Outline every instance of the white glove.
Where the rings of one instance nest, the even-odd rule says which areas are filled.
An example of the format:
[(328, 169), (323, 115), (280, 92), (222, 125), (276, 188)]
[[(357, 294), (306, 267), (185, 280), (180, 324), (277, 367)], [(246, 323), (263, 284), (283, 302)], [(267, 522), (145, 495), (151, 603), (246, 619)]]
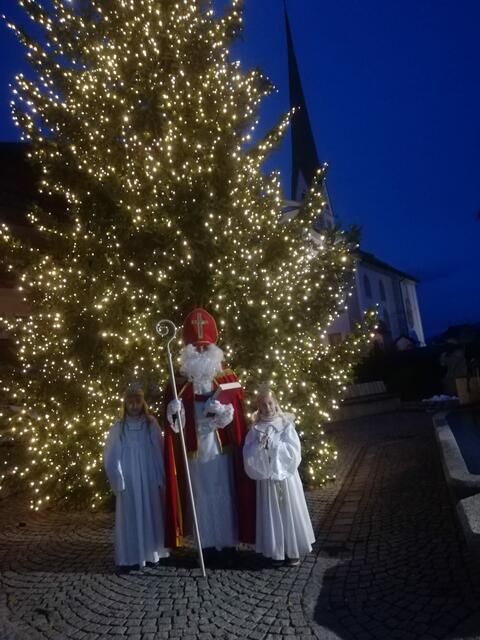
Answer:
[(185, 412), (181, 398), (177, 400), (173, 399), (169, 403), (167, 407), (167, 419), (171, 427), (174, 432), (179, 433), (180, 428), (179, 419), (182, 425), (186, 424), (185, 423)]
[(216, 400), (212, 401), (211, 399), (206, 402), (203, 413), (206, 417), (209, 414), (214, 414), (210, 422), (212, 429), (224, 428), (226, 426), (232, 421), (234, 413), (233, 404), (223, 404)]

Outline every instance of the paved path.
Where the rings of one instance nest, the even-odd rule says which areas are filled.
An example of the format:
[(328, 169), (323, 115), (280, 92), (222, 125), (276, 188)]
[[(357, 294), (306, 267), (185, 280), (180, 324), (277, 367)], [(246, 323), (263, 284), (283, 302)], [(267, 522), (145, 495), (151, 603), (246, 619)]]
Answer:
[(241, 552), (242, 569), (210, 571), (207, 582), (200, 577), (192, 555), (183, 554), (167, 564), (119, 576), (112, 565), (111, 514), (30, 513), (10, 500), (0, 502), (0, 640), (126, 638), (130, 640), (238, 638), (277, 640), (288, 638), (356, 639), (434, 639), (469, 640), (480, 637), (480, 579), (456, 527), (428, 417), (411, 413), (365, 419), (332, 426), (340, 452), (337, 483), (308, 495), (309, 507), (320, 534), (313, 553), (297, 568), (269, 569), (250, 552)]
[[(311, 600), (316, 624), (334, 631), (343, 640), (389, 639), (443, 639), (480, 638), (480, 624), (476, 615), (480, 610), (480, 583), (479, 574), (467, 550), (456, 522), (443, 476), (437, 448), (430, 425), (424, 418), (413, 414), (376, 418), (371, 428), (364, 431), (362, 421), (358, 424), (351, 423), (343, 437), (362, 444), (361, 450), (324, 524), (318, 559), (313, 572), (314, 582), (321, 582), (321, 587)], [(319, 558), (330, 559), (331, 565), (326, 571)]]

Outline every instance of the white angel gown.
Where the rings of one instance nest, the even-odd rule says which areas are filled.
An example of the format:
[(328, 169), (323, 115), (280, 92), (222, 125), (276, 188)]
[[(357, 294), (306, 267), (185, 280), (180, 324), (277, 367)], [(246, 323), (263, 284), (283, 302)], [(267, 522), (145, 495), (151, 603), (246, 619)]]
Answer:
[[(293, 416), (289, 414), (283, 414), (256, 422), (247, 435), (243, 451), (244, 465), (247, 475), (256, 481), (256, 551), (273, 560), (296, 559), (310, 552), (315, 538), (304, 495), (302, 483), (297, 470), (301, 460), (301, 445), (294, 425)], [(265, 438), (268, 438), (268, 448), (264, 447)]]
[(164, 547), (164, 525), (162, 491), (165, 483), (162, 444), (162, 435), (157, 421), (151, 416), (142, 415), (137, 417), (128, 417), (115, 423), (108, 434), (104, 452), (104, 465), (111, 488), (116, 497), (115, 530), (115, 563), (119, 566), (145, 565), (146, 561), (154, 563), (170, 554)]

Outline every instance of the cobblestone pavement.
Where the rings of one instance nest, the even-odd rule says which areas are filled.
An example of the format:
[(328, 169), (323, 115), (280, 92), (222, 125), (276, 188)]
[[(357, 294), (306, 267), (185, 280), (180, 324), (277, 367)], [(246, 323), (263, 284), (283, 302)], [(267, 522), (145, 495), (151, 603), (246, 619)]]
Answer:
[(309, 507), (319, 535), (314, 551), (298, 568), (270, 569), (250, 551), (241, 551), (239, 569), (211, 569), (204, 581), (191, 554), (181, 554), (158, 566), (117, 576), (112, 561), (112, 514), (76, 514), (54, 511), (32, 514), (11, 499), (0, 502), (0, 640), (67, 639), (89, 640), (117, 637), (129, 640), (239, 638), (278, 640), (287, 638), (356, 639), (432, 639), (471, 640), (480, 637), (480, 579), (456, 526), (428, 416), (407, 412), (338, 424), (330, 427), (340, 452), (337, 483), (308, 494)]
[(480, 638), (480, 579), (479, 572), (468, 552), (457, 524), (442, 472), (439, 455), (428, 416), (405, 414), (377, 417), (365, 432), (365, 421), (352, 422), (343, 434), (344, 442), (361, 443), (361, 450), (324, 522), (311, 584), (322, 584), (307, 601), (316, 623), (344, 640), (391, 639), (453, 640)]

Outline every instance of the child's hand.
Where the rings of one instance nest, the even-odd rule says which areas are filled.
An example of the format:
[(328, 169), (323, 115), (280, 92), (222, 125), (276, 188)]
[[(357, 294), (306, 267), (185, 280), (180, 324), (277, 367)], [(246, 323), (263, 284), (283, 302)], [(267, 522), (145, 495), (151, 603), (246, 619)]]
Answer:
[(265, 449), (267, 449), (271, 448), (272, 442), (272, 440), (268, 434), (269, 433), (262, 433), (259, 437), (259, 442), (261, 447)]

